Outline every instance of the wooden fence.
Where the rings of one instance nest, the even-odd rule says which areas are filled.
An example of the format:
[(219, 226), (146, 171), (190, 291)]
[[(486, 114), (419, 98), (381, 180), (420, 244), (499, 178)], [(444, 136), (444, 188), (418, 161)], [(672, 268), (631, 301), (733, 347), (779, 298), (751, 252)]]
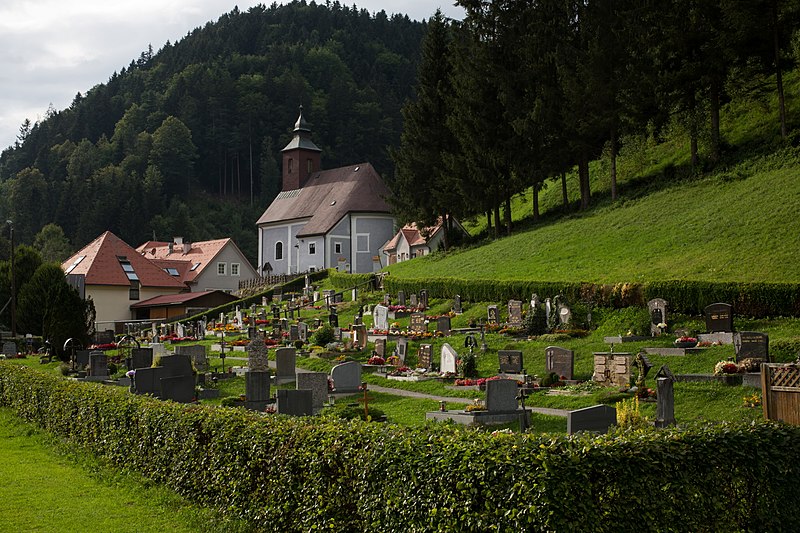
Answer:
[(780, 420), (788, 423), (800, 425), (800, 367), (797, 363), (785, 364), (774, 364), (764, 363), (761, 368), (762, 400), (763, 409), (765, 418), (771, 420)]

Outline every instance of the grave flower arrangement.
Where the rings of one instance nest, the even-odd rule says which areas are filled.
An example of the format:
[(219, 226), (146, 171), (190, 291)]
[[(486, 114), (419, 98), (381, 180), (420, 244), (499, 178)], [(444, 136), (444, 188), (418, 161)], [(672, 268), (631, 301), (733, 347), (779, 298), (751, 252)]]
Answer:
[(674, 343), (676, 347), (687, 348), (696, 346), (698, 342), (698, 338), (686, 336), (682, 336), (675, 339)]
[(714, 375), (726, 375), (735, 374), (739, 372), (739, 368), (737, 364), (732, 361), (728, 360), (724, 360), (717, 363), (714, 368)]
[(375, 356), (370, 357), (367, 363), (371, 365), (382, 365), (386, 364), (386, 362), (384, 358), (377, 355), (373, 355)]

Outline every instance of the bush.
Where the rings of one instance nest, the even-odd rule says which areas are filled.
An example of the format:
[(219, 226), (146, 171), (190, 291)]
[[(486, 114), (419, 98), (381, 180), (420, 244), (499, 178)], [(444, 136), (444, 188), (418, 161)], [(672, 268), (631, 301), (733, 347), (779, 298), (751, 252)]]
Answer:
[(107, 460), (139, 472), (193, 500), (248, 519), (256, 530), (303, 531), (322, 525), (333, 531), (450, 531), (455, 527), (463, 531), (571, 531), (589, 524), (594, 532), (639, 531), (643, 523), (672, 525), (682, 531), (799, 531), (800, 518), (795, 505), (800, 488), (800, 428), (772, 422), (723, 424), (616, 435), (571, 435), (499, 434), (457, 428), (443, 424), (414, 428), (323, 418), (264, 417), (241, 409), (175, 404), (92, 383), (81, 383), (0, 361), (0, 405)]
[(770, 359), (774, 362), (794, 362), (800, 355), (800, 337), (796, 337), (789, 339), (782, 339), (769, 342), (769, 351)]
[(312, 334), (310, 341), (312, 345), (325, 346), (335, 340), (334, 328), (328, 324), (323, 324), (317, 331)]

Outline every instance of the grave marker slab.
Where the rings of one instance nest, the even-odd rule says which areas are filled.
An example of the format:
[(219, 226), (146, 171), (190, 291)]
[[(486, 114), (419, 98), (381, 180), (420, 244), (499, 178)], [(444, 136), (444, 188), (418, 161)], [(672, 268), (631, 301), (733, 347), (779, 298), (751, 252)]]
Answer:
[(245, 407), (251, 410), (264, 411), (270, 397), (270, 393), (271, 371), (254, 371), (252, 369), (245, 374)]
[(298, 330), (299, 340), (306, 342), (308, 341), (308, 333), (309, 329), (308, 325), (304, 322), (299, 322), (298, 325)]
[(573, 380), (574, 366), (574, 351), (555, 346), (549, 346), (545, 349), (546, 361), (546, 373), (554, 373), (563, 378), (569, 380)]
[(502, 374), (508, 373), (515, 374), (519, 374), (523, 372), (523, 354), (521, 350), (498, 350), (499, 372)]
[(408, 341), (404, 336), (398, 339), (396, 347), (396, 354), (398, 357), (401, 366), (405, 365), (406, 357), (407, 353)]
[(362, 368), (360, 363), (355, 361), (350, 361), (334, 366), (331, 370), (331, 376), (334, 382), (335, 392), (357, 392), (361, 384), (361, 376)]
[(379, 357), (386, 358), (386, 350), (387, 340), (383, 338), (375, 339), (375, 352)]
[(494, 325), (499, 323), (499, 318), (498, 309), (496, 305), (488, 305), (487, 308), (487, 320), (488, 324)]
[(452, 306), (453, 312), (457, 315), (458, 315), (462, 314), (463, 310), (462, 309), (462, 305), (461, 296), (457, 294), (454, 298), (453, 307)]
[(418, 361), (417, 368), (431, 369), (432, 365), (432, 344), (421, 344), (418, 351)]
[(206, 349), (204, 345), (177, 345), (175, 351), (176, 354), (185, 355), (189, 357), (192, 363), (198, 372), (207, 372), (209, 368), (209, 361), (206, 353)]
[(135, 394), (150, 394), (159, 398), (161, 397), (161, 387), (160, 380), (164, 377), (168, 377), (166, 370), (160, 367), (137, 368), (134, 379), (134, 390)]
[(276, 410), (278, 414), (293, 416), (311, 416), (313, 413), (313, 394), (311, 390), (302, 390), (280, 389), (277, 392)]
[(289, 329), (289, 338), (292, 342), (296, 341), (300, 339), (299, 334), (299, 329), (297, 324), (292, 324)]
[(289, 382), (295, 380), (296, 370), (296, 352), (295, 348), (284, 347), (276, 349), (276, 383), (285, 382)]
[(705, 314), (706, 328), (708, 333), (721, 332), (733, 332), (733, 309), (731, 304), (725, 303), (714, 303), (709, 305), (705, 309)]
[(411, 294), (410, 297), (410, 306), (413, 308), (417, 308), (419, 304), (418, 302), (418, 298), (416, 294)]
[(160, 357), (159, 366), (165, 369), (167, 377), (173, 377), (187, 375), (192, 375), (193, 371), (191, 361), (188, 356), (180, 354), (173, 355)]
[(498, 380), (487, 380), (486, 385), (486, 406), (488, 411), (493, 412), (501, 412), (516, 411), (518, 406), (517, 397), (518, 390), (517, 381), (508, 379), (500, 379)]
[(419, 304), (423, 309), (427, 309), (428, 307), (428, 293), (426, 289), (422, 289), (420, 292)]
[(657, 327), (659, 323), (667, 324), (667, 301), (661, 298), (655, 298), (648, 301), (648, 308), (650, 316), (650, 330), (651, 336), (655, 336), (661, 333), (661, 328)]
[(328, 396), (328, 375), (324, 372), (298, 372), (296, 377), (298, 390), (310, 390), (312, 394), (312, 408), (317, 409), (322, 408)]
[(406, 304), (406, 297), (405, 292), (401, 290), (401, 291), (398, 292), (398, 305), (403, 306), (407, 305)]
[(594, 367), (593, 380), (605, 386), (615, 386), (626, 387), (630, 385), (632, 362), (633, 358), (630, 353), (620, 353), (596, 352), (594, 355)]
[(17, 348), (16, 343), (8, 341), (3, 343), (2, 354), (8, 357), (16, 357), (18, 352)]
[(442, 316), (437, 318), (437, 322), (436, 331), (441, 333), (445, 336), (450, 336), (451, 330), (451, 320), (449, 316)]
[(423, 333), (427, 331), (427, 325), (425, 322), (425, 313), (415, 312), (410, 315), (410, 330), (414, 333)]
[(90, 352), (89, 357), (89, 370), (87, 376), (92, 377), (109, 377), (108, 358), (105, 353), (97, 351), (98, 352)]
[(388, 316), (389, 310), (387, 306), (381, 305), (376, 305), (373, 311), (373, 329), (378, 330), (385, 331), (389, 329), (389, 325)]
[(737, 362), (747, 358), (760, 359), (767, 363), (770, 363), (769, 354), (769, 338), (767, 334), (759, 332), (745, 331), (734, 333), (733, 339), (736, 357)]
[(508, 305), (508, 322), (509, 326), (514, 327), (522, 327), (522, 302), (518, 300), (509, 300)]
[(129, 369), (147, 368), (152, 366), (153, 360), (153, 350), (150, 348), (133, 348), (131, 351), (130, 364)]
[(161, 393), (160, 395), (161, 399), (174, 401), (180, 403), (189, 403), (193, 401), (195, 396), (195, 377), (190, 374), (188, 375), (183, 375), (163, 377), (160, 380)]
[(598, 405), (573, 411), (569, 411), (567, 417), (567, 434), (573, 434), (579, 431), (588, 431), (593, 432), (606, 433), (611, 426), (616, 425), (616, 409), (606, 405)]
[(266, 372), (270, 371), (268, 353), (268, 349), (265, 344), (263, 336), (257, 334), (255, 338), (251, 340), (247, 347), (248, 357), (248, 366), (251, 372)]
[(362, 350), (366, 348), (368, 340), (366, 325), (360, 325), (354, 326), (352, 330), (354, 337), (353, 341), (355, 346)]
[[(84, 371), (89, 364), (89, 358), (90, 350), (77, 350), (75, 353), (75, 369), (79, 371)], [(147, 366), (152, 366), (152, 362)]]
[(440, 372), (443, 374), (448, 373), (453, 374), (457, 374), (457, 363), (458, 355), (449, 343), (444, 343), (441, 349), (440, 364)]

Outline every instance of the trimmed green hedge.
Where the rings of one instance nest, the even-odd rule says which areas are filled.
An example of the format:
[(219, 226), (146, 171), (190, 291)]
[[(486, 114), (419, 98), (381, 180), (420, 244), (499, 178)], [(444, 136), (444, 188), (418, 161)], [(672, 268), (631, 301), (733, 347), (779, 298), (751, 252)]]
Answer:
[(693, 315), (702, 314), (705, 307), (711, 303), (724, 302), (732, 304), (737, 315), (755, 317), (782, 316), (800, 316), (800, 284), (784, 283), (761, 283), (707, 282), (678, 280), (638, 283), (601, 284), (597, 283), (490, 280), (469, 280), (448, 278), (418, 279), (399, 278), (389, 275), (384, 280), (384, 286), (388, 292), (395, 293), (402, 289), (407, 293), (416, 293), (425, 288), (431, 298), (451, 298), (459, 293), (465, 300), (478, 301), (506, 301), (510, 299), (528, 300), (534, 292), (543, 298), (561, 295), (571, 302), (583, 301), (606, 307), (646, 306), (646, 302), (653, 298), (663, 298), (669, 302), (670, 311)]
[(343, 273), (338, 271), (335, 269), (329, 269), (329, 278), (334, 288), (341, 290), (348, 289), (355, 287), (365, 288), (370, 291), (374, 285), (375, 273), (357, 274)]
[(272, 531), (489, 531), (791, 531), (800, 530), (800, 513), (796, 512), (800, 487), (800, 428), (772, 423), (720, 425), (689, 431), (669, 430), (614, 436), (570, 436), (496, 435), (439, 424), (419, 429), (379, 424), (265, 416), (237, 409), (178, 404), (132, 395), (122, 389), (72, 381), (0, 361), (0, 405), (9, 406), (21, 416), (125, 468), (137, 470), (200, 503), (250, 520), (259, 530)]

